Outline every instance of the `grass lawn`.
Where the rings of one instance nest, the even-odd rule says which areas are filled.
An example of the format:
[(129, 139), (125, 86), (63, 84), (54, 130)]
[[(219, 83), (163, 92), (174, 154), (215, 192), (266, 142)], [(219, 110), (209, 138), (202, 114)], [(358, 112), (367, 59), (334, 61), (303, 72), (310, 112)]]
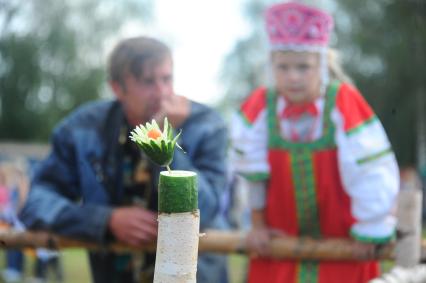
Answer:
[(232, 255), (230, 256), (229, 257), (229, 283), (244, 283), (245, 281), (245, 276), (247, 264), (247, 257), (242, 255)]
[[(91, 283), (91, 278), (88, 263), (88, 258), (84, 249), (67, 249), (62, 251), (60, 256), (64, 273), (64, 279), (63, 283)], [(237, 255), (233, 255), (229, 257), (229, 263), (230, 267), (229, 269), (230, 283), (243, 283), (244, 281), (245, 268), (247, 260), (245, 256)], [(30, 283), (34, 273), (35, 258), (33, 253), (25, 252), (25, 278), (19, 283)], [(5, 265), (5, 255), (4, 251), (0, 251), (0, 262), (1, 270)], [(48, 283), (53, 283), (57, 282), (52, 272), (49, 270), (49, 279)], [(0, 276), (0, 283), (4, 282)]]
[(91, 279), (87, 254), (85, 250), (77, 249), (69, 249), (64, 251), (63, 251), (62, 255), (64, 271), (64, 276), (65, 280), (64, 283), (81, 282), (91, 282)]
[[(61, 257), (64, 274), (64, 279), (63, 283), (91, 283), (91, 278), (88, 263), (88, 258), (84, 249), (66, 249), (61, 252)], [(247, 257), (240, 255), (231, 255), (229, 258), (229, 275), (230, 283), (245, 283), (245, 274), (247, 263)], [(25, 278), (19, 283), (32, 283), (31, 279), (33, 276), (33, 271), (35, 259), (33, 254), (26, 253), (25, 260)], [(389, 261), (384, 261), (382, 264), (382, 271), (386, 272), (393, 266), (393, 262)], [(6, 265), (4, 260), (5, 256), (4, 251), (0, 251), (0, 266), (2, 267)], [(52, 272), (49, 272), (49, 279), (48, 283), (53, 283), (57, 282), (54, 277)], [(4, 282), (0, 277), (0, 283)]]
[[(85, 250), (79, 249), (66, 249), (61, 252), (60, 256), (62, 264), (64, 276), (64, 280), (63, 283), (90, 283), (91, 281), (88, 264), (88, 258), (86, 254)], [(34, 272), (35, 258), (34, 252), (25, 252), (24, 267), (25, 271), (25, 275), (21, 283), (31, 283), (34, 276)], [(5, 255), (4, 251), (0, 251), (0, 263), (3, 270), (5, 263)], [(53, 273), (49, 269), (48, 282), (51, 283), (57, 282), (56, 277), (55, 279)], [(4, 282), (3, 278), (0, 278), (0, 282)]]

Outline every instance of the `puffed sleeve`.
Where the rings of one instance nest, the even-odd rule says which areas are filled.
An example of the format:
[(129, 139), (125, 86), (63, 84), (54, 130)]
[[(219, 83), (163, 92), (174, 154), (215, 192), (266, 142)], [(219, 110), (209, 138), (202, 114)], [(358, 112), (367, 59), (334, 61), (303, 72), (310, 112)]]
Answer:
[(234, 171), (242, 176), (246, 179), (245, 186), (247, 188), (249, 207), (252, 209), (261, 209), (265, 207), (266, 191), (266, 182), (269, 178), (269, 174), (270, 170), (268, 160), (268, 135), (266, 115), (267, 115), (266, 106), (266, 88), (258, 88), (244, 101), (239, 110), (233, 115), (231, 122), (231, 136), (230, 159)]
[(231, 143), (230, 158), (235, 171), (245, 177), (247, 180), (255, 182), (267, 180), (269, 177), (269, 166), (267, 157), (268, 140), (268, 136), (266, 116), (266, 89), (261, 88), (254, 91), (242, 105), (238, 112), (233, 115), (231, 122)]
[(336, 101), (336, 108), (332, 115), (337, 127), (336, 136), (337, 140), (339, 167), (344, 188), (351, 199), (351, 210), (355, 220), (350, 233), (355, 239), (366, 242), (380, 243), (389, 241), (394, 235), (396, 223), (396, 219), (393, 214), (396, 204), (396, 199), (399, 187), (399, 172), (395, 156), (383, 127), (371, 108), (357, 90), (352, 86), (344, 84), (340, 88)]

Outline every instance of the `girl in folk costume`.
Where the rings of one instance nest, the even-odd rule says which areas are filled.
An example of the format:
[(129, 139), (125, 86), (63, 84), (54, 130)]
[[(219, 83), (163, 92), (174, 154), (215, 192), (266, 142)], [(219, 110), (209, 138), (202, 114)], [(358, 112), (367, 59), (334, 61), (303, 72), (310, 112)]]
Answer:
[(328, 40), (333, 24), (332, 18), (324, 11), (295, 2), (288, 2), (274, 5), (267, 9), (265, 16), (270, 45), (272, 66), (275, 82), (273, 87), (256, 89), (245, 101), (233, 121), (232, 142), (232, 158), (237, 169), (249, 182), (249, 194), (252, 212), (252, 229), (248, 237), (248, 245), (260, 255), (251, 259), (249, 269), (249, 282), (287, 283), (306, 282), (331, 283), (360, 283), (376, 277), (380, 273), (377, 261), (297, 261), (268, 259), (265, 246), (269, 239), (276, 235), (305, 236), (317, 238), (351, 238), (371, 245), (360, 245), (359, 252), (370, 253), (376, 243), (386, 243), (394, 237), (396, 220), (392, 214), (395, 204), (399, 184), (397, 164), (388, 139), (381, 124), (370, 107), (356, 88), (349, 83), (338, 81), (336, 69), (328, 48)]

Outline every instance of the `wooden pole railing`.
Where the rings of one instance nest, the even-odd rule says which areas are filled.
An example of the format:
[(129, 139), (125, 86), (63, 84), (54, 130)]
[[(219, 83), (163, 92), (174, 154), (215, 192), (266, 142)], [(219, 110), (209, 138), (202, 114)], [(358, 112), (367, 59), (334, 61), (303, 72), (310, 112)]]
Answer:
[[(279, 237), (272, 240), (269, 244), (268, 248), (272, 251), (271, 257), (277, 259), (292, 259), (337, 260), (368, 260), (372, 259), (385, 260), (396, 260), (398, 251), (396, 247), (398, 243), (393, 242), (379, 247), (373, 256), (368, 258), (356, 257), (355, 249), (360, 245), (348, 239), (319, 239), (284, 237)], [(91, 250), (106, 250), (117, 252), (155, 251), (156, 244), (143, 245), (139, 247), (133, 247), (120, 243), (112, 243), (105, 245), (97, 243), (78, 240), (63, 237), (45, 232), (26, 232), (0, 231), (0, 248), (9, 249), (38, 248), (58, 249), (79, 248)], [(200, 236), (199, 252), (213, 252), (227, 254), (235, 253), (246, 254), (251, 254), (245, 244), (246, 234), (240, 231), (223, 231), (211, 230)], [(426, 282), (426, 265), (415, 265), (410, 267), (395, 266), (389, 273), (385, 274), (380, 277), (369, 282), (370, 283), (408, 283), (406, 282), (419, 283)], [(418, 244), (421, 249), (422, 259), (425, 259), (426, 243)]]
[[(271, 257), (278, 259), (305, 259), (328, 260), (366, 260), (370, 259), (389, 260), (395, 259), (395, 247), (396, 243), (392, 243), (385, 245), (379, 247), (374, 255), (368, 258), (356, 257), (356, 248), (359, 247), (355, 242), (347, 239), (318, 239), (286, 237), (279, 237), (271, 240), (268, 247), (271, 252)], [(39, 247), (54, 249), (81, 248), (91, 250), (108, 250), (116, 252), (135, 251), (155, 251), (155, 243), (138, 247), (133, 247), (120, 243), (102, 244), (72, 239), (44, 232), (22, 232), (4, 231), (0, 233), (0, 247), (6, 249), (38, 248)], [(211, 230), (201, 235), (199, 245), (199, 252), (211, 252), (228, 254), (234, 253), (251, 254), (246, 246), (245, 242), (246, 233), (235, 231), (221, 231)], [(425, 250), (426, 245), (424, 245), (422, 251)]]

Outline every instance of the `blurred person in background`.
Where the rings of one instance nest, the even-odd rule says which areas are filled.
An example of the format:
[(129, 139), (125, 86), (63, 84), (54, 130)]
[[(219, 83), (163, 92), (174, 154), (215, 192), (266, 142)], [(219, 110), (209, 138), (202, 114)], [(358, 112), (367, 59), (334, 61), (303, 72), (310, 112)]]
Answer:
[[(12, 157), (8, 160), (0, 163), (0, 223), (3, 229), (15, 232), (23, 231), (26, 229), (18, 218), (18, 214), (24, 203), (28, 193), (29, 184), (28, 179), (33, 167), (28, 165), (27, 160), (19, 158)], [(26, 259), (28, 255), (34, 258), (34, 273), (30, 281), (33, 282), (47, 282), (48, 272), (52, 271), (55, 276), (56, 282), (62, 282), (62, 265), (59, 252), (41, 248), (36, 249), (29, 249), (25, 252), (18, 250), (10, 249), (6, 251), (6, 267), (1, 274), (4, 282), (21, 282), (24, 277), (24, 265), (29, 262)]]
[[(53, 132), (51, 153), (35, 173), (27, 201), (20, 215), (21, 219), (29, 229), (48, 230), (61, 235), (105, 243), (115, 240), (137, 247), (143, 244), (155, 242), (157, 235), (157, 182), (160, 168), (151, 162), (129, 138), (129, 133), (135, 126), (155, 119), (161, 123), (166, 116), (175, 129), (183, 131), (179, 142), (186, 153), (176, 150), (171, 168), (198, 172), (199, 206), (201, 214), (201, 230), (208, 228), (219, 229), (226, 226), (219, 210), (219, 201), (225, 187), (226, 171), (225, 156), (227, 141), (226, 128), (220, 116), (210, 108), (175, 94), (173, 84), (173, 62), (170, 49), (163, 43), (153, 38), (145, 37), (136, 37), (120, 41), (110, 55), (108, 69), (109, 83), (115, 95), (115, 100), (93, 102), (79, 108), (61, 122)], [(119, 254), (103, 251), (89, 253), (93, 280), (98, 283), (119, 282), (153, 282), (155, 254)], [(226, 259), (223, 255), (201, 254), (198, 261), (197, 282), (226, 282)]]
[[(8, 160), (0, 162), (0, 221), (1, 229), (5, 231), (13, 230), (16, 231), (20, 231), (24, 230), (22, 223), (18, 219), (17, 214), (27, 194), (28, 188), (28, 181), (26, 175), (26, 169), (22, 162)], [(6, 265), (5, 269), (1, 272), (1, 276), (4, 282), (20, 282), (23, 277), (23, 272), (25, 261), (24, 255), (21, 250), (9, 249), (5, 252), (6, 257), (5, 261)]]
[(46, 283), (50, 279), (54, 281), (52, 282), (59, 283), (63, 282), (64, 278), (60, 252), (56, 250), (51, 250), (43, 248), (37, 248), (35, 251), (35, 260), (33, 268), (33, 277), (31, 283)]
[(350, 83), (337, 63), (335, 55), (328, 47), (329, 36), (333, 25), (332, 17), (318, 8), (297, 2), (285, 2), (270, 6), (265, 13), (266, 26), (269, 38), (271, 65), (274, 81), (271, 86), (258, 88), (246, 99), (232, 123), (232, 160), (236, 170), (248, 180), (252, 227), (246, 244), (257, 254), (250, 261), (248, 276), (250, 282), (277, 282), (362, 283), (378, 276), (380, 267), (377, 261), (307, 261), (275, 260), (268, 258), (267, 243), (275, 236), (304, 236), (316, 238), (354, 238), (355, 255), (370, 255), (374, 252), (375, 244), (384, 243), (394, 239), (396, 220), (392, 213), (395, 206), (399, 184), (397, 163), (384, 129), (371, 108), (356, 88)]

